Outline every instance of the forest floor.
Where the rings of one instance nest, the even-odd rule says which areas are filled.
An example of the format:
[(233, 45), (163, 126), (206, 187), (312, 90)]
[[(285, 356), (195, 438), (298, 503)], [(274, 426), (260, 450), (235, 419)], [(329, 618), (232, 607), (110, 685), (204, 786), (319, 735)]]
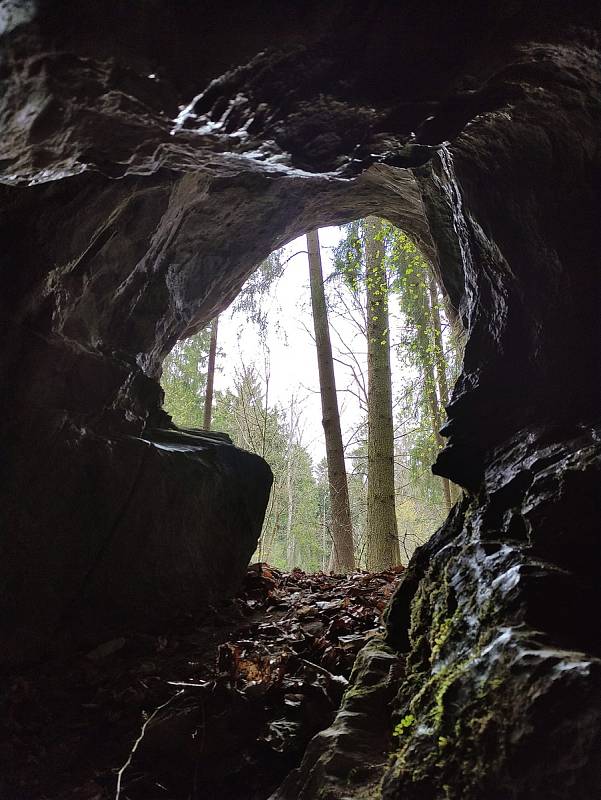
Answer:
[(373, 574), (360, 572), (345, 576), (281, 572), (262, 563), (249, 566), (242, 592), (224, 608), (207, 615), (182, 619), (162, 635), (132, 634), (105, 643), (90, 652), (65, 657), (4, 676), (0, 720), (0, 797), (4, 800), (238, 800), (264, 800), (299, 762), (311, 736), (330, 725), (345, 689), (355, 656), (368, 639), (382, 631), (381, 615), (400, 577), (400, 570)]

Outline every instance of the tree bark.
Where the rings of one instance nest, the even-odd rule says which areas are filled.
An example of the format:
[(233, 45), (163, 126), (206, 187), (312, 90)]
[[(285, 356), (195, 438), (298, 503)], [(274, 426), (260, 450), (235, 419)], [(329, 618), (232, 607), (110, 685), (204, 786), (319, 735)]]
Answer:
[[(440, 432), (442, 420), (435, 366), (437, 360), (435, 323), (430, 296), (430, 270), (425, 264), (422, 268), (411, 272), (408, 277), (413, 298), (413, 311), (412, 315), (416, 330), (419, 355), (423, 376), (425, 400), (429, 413), (432, 432), (436, 445), (440, 450), (445, 444)], [(451, 509), (452, 503), (450, 484), (447, 478), (440, 478), (447, 512)]]
[[(441, 413), (436, 388), (436, 381), (433, 363), (429, 363), (424, 366), (424, 372), (425, 388), (427, 400), (430, 410), (433, 434), (437, 445), (440, 450), (444, 447), (444, 439), (440, 433), (441, 421)], [(452, 504), (450, 485), (449, 479), (441, 478), (447, 511), (450, 511)]]
[(326, 527), (327, 523), (326, 514), (326, 496), (324, 492), (324, 494), (321, 511), (322, 521), (321, 519), (322, 525), (322, 572), (326, 572), (326, 564), (327, 556), (326, 558), (327, 548), (327, 531)]
[(332, 553), (329, 566), (332, 572), (349, 572), (355, 568), (353, 538), (347, 479), (336, 390), (334, 367), (328, 322), (318, 232), (314, 230), (306, 235), (307, 243), (312, 307), (318, 365), (322, 411), (322, 422), (325, 436), (332, 523)]
[(211, 428), (211, 423), (213, 396), (214, 380), (217, 345), (218, 323), (218, 316), (212, 322), (208, 361), (207, 374), (203, 422), (203, 429), (209, 431)]
[(288, 425), (288, 434), (286, 468), (287, 508), (286, 542), (287, 544), (287, 566), (289, 570), (293, 570), (296, 566), (297, 548), (296, 538), (293, 532), (294, 508), (294, 483), (295, 461), (295, 438), (298, 418), (295, 409), (295, 399), (293, 395), (290, 404), (290, 409)]
[(287, 477), (286, 481), (287, 491), (287, 519), (286, 532), (287, 554), (287, 564), (288, 570), (293, 570), (295, 566), (296, 552), (296, 542), (292, 531), (293, 515), (293, 491), (292, 468), (292, 455), (291, 451), (292, 445), (289, 441), (289, 449), (287, 461)]
[(383, 244), (376, 239), (382, 223), (376, 218), (368, 217), (365, 224), (368, 378), (368, 485), (367, 508), (367, 568), (375, 572), (400, 564), (400, 555), (395, 505), (394, 476), (394, 429), (393, 425), (387, 276), (383, 256)]
[[(430, 313), (432, 320), (432, 327), (434, 343), (434, 358), (440, 403), (437, 402), (435, 424), (436, 428), (435, 434), (439, 447), (444, 447), (444, 440), (440, 433), (440, 429), (444, 422), (444, 414), (443, 410), (448, 404), (449, 396), (444, 353), (441, 321), (439, 309), (437, 288), (433, 274), (430, 272), (428, 276), (428, 282)], [(451, 509), (453, 502), (453, 496), (451, 483), (447, 477), (441, 477), (447, 510)]]

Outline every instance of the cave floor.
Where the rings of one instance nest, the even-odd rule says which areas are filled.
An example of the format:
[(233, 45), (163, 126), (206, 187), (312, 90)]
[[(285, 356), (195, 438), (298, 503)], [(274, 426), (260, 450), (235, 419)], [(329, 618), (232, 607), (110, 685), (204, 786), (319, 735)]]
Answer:
[(2, 800), (151, 800), (162, 798), (257, 800), (265, 799), (298, 763), (311, 736), (329, 725), (339, 704), (357, 653), (369, 638), (381, 632), (381, 613), (399, 580), (399, 571), (333, 576), (300, 572), (283, 573), (262, 563), (249, 566), (242, 591), (231, 603), (202, 616), (182, 618), (159, 634), (133, 632), (102, 644), (91, 651), (63, 656), (4, 676), (0, 730), (0, 760), (5, 766), (0, 781)]

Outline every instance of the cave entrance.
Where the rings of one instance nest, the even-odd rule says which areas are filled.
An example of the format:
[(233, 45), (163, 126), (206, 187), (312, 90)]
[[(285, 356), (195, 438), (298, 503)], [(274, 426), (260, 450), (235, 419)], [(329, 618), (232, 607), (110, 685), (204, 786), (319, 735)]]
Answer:
[[(178, 342), (163, 363), (164, 408), (185, 436), (223, 443), (223, 437), (270, 463), (274, 478), (264, 518), (241, 590), (227, 607), (242, 615), (228, 627), (218, 619), (212, 632), (218, 645), (211, 653), (212, 661), (177, 669), (184, 697), (201, 674), (200, 698), (174, 699), (124, 773), (129, 785), (139, 776), (141, 788), (157, 782), (182, 798), (200, 774), (204, 793), (265, 799), (297, 765), (312, 736), (332, 724), (360, 650), (384, 633), (382, 615), (416, 546), (425, 542), (446, 516), (458, 489), (429, 471), (441, 445), (439, 429), (462, 356), (462, 338), (452, 308), (432, 266), (409, 235), (385, 220), (371, 216), (333, 227), (325, 227), (292, 240), (260, 263), (230, 306), (202, 328)], [(328, 335), (353, 546), (353, 569), (336, 569), (336, 511), (332, 465), (332, 386), (328, 386), (324, 329)], [(392, 493), (396, 548), (387, 548), (384, 560), (374, 562), (370, 536), (379, 536), (383, 524), (370, 513), (370, 481), (375, 481), (381, 494), (386, 478)], [(183, 759), (194, 731), (210, 730), (220, 758), (210, 758), (210, 749)], [(177, 770), (165, 759), (165, 740), (182, 709), (191, 715), (190, 723), (177, 730)], [(388, 477), (374, 471), (374, 457), (390, 461)], [(174, 629), (184, 651), (189, 640)], [(157, 738), (160, 761), (151, 757)], [(387, 407), (389, 418), (384, 426), (379, 419)], [(385, 712), (383, 726), (393, 729)], [(389, 671), (395, 657), (381, 666)]]
[[(282, 570), (325, 573), (335, 567), (336, 522), (326, 452), (334, 444), (325, 436), (322, 420), (333, 401), (325, 395), (323, 353), (318, 346), (319, 327), (327, 329), (332, 359), (354, 547), (354, 566), (361, 569), (380, 569), (406, 564), (417, 546), (424, 543), (445, 518), (460, 490), (446, 479), (433, 476), (430, 469), (443, 442), (439, 432), (444, 422), (444, 411), (461, 362), (463, 345), (461, 325), (434, 267), (407, 233), (383, 219), (368, 217), (312, 233), (317, 244), (325, 306), (322, 311), (312, 303), (311, 244), (308, 236), (298, 237), (263, 260), (245, 283), (231, 306), (191, 336), (178, 342), (163, 362), (164, 407), (178, 427), (228, 435), (237, 447), (258, 454), (271, 465), (274, 479), (259, 540), (252, 559)], [(377, 457), (393, 458), (394, 514), (398, 543), (383, 556), (370, 547), (370, 535), (379, 536), (373, 510), (368, 516), (369, 469), (374, 481), (381, 481), (375, 457), (368, 467), (368, 431), (381, 411), (369, 396), (389, 395), (390, 429), (372, 428), (374, 437), (390, 436), (388, 456), (381, 448)]]

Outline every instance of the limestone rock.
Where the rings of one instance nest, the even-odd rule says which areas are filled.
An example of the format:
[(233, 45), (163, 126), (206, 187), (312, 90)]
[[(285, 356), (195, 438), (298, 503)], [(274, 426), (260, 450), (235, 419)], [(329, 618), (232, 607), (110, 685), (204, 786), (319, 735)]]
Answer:
[(395, 700), (395, 721), (410, 717), (414, 723), (405, 729), (383, 782), (382, 798), (448, 798), (452, 800), (594, 797), (601, 785), (601, 642), (596, 618), (601, 602), (599, 583), (591, 579), (600, 567), (593, 531), (600, 513), (601, 455), (598, 429), (574, 429), (571, 438), (556, 440), (558, 432), (544, 429), (522, 431), (520, 436), (494, 454), (478, 496), (456, 508), (446, 524), (417, 556), (394, 597), (388, 614), (389, 640), (408, 653), (405, 678)]
[(374, 637), (358, 654), (351, 676), (350, 685), (343, 699), (341, 707), (332, 725), (315, 736), (308, 747), (300, 767), (292, 772), (280, 788), (271, 796), (270, 800), (308, 800), (317, 797), (327, 800), (337, 800), (344, 797), (370, 797), (376, 791), (382, 777), (389, 749), (393, 741), (391, 714), (391, 702), (397, 689), (403, 670), (403, 660), (378, 637)]

